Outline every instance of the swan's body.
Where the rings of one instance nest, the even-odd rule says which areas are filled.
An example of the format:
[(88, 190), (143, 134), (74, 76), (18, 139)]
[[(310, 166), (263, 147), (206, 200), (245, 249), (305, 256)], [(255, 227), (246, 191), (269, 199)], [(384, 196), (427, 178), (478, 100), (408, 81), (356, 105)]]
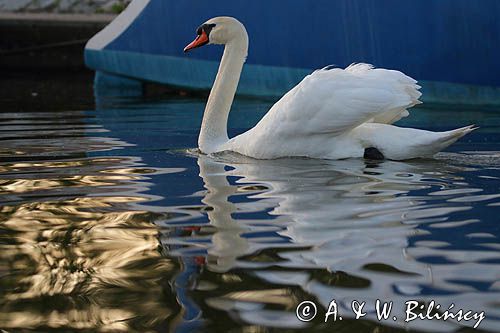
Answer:
[(400, 72), (392, 70), (376, 69), (367, 64), (354, 64), (345, 69), (327, 67), (310, 74), (278, 101), (254, 128), (229, 140), (227, 133), (227, 119), (248, 50), (248, 35), (243, 25), (232, 17), (218, 17), (208, 21), (198, 29), (198, 38), (187, 46), (186, 50), (209, 43), (225, 44), (225, 49), (217, 75), (206, 106), (198, 142), (201, 151), (208, 154), (224, 151), (232, 151), (259, 159), (269, 159), (293, 156), (332, 159), (363, 157), (366, 148), (375, 148), (389, 159), (400, 160), (431, 156), (473, 130), (473, 125), (445, 132), (436, 132), (392, 126), (394, 122), (409, 115), (407, 109), (419, 103), (420, 91), (416, 81)]

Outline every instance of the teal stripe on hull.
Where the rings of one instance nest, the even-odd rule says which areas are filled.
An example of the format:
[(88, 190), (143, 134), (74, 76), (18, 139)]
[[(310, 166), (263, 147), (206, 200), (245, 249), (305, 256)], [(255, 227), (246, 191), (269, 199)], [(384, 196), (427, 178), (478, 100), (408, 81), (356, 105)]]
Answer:
[[(130, 52), (104, 50), (100, 51), (86, 49), (85, 54), (85, 61), (88, 66), (98, 71), (143, 81), (149, 81), (192, 90), (209, 90), (213, 83), (219, 62)], [(243, 95), (275, 97), (281, 96), (303, 79), (303, 77), (311, 73), (313, 69), (305, 69), (247, 64), (244, 68), (238, 88), (238, 94)], [(445, 103), (477, 105), (500, 105), (500, 88), (495, 87), (470, 85), (432, 81), (419, 81), (423, 94), (422, 101), (429, 103)]]
[[(87, 66), (97, 70), (146, 81), (150, 81), (195, 90), (210, 90), (218, 68), (218, 62), (175, 57), (126, 52), (85, 50), (85, 59)], [(238, 94), (257, 96), (279, 96), (301, 81), (303, 77), (309, 74), (312, 70), (255, 65), (245, 65), (238, 88)]]

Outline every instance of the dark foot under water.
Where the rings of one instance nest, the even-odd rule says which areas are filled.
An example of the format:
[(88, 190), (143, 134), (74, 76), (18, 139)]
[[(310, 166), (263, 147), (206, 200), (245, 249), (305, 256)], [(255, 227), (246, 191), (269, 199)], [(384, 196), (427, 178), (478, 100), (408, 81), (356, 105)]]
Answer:
[(370, 147), (365, 149), (363, 157), (366, 159), (377, 160), (383, 160), (385, 159), (384, 155), (376, 148), (374, 147)]

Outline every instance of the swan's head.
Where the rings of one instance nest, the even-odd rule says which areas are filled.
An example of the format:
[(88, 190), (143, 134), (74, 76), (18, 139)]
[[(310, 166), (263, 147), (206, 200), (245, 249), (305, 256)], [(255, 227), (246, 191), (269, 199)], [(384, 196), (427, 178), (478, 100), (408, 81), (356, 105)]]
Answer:
[(197, 32), (197, 37), (188, 45), (184, 49), (184, 53), (192, 49), (208, 44), (227, 44), (235, 39), (247, 39), (247, 35), (246, 30), (242, 23), (236, 19), (231, 17), (216, 17), (207, 21), (198, 27)]

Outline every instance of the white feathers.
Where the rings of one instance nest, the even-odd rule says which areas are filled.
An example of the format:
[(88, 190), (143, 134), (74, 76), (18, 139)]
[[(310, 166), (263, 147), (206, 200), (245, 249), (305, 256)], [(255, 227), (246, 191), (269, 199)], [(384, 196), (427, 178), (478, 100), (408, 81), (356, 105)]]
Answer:
[(365, 148), (374, 147), (380, 150), (388, 159), (405, 159), (430, 156), (471, 131), (473, 127), (469, 127), (441, 133), (396, 127), (389, 125), (409, 115), (408, 108), (420, 103), (418, 99), (421, 94), (415, 80), (398, 71), (381, 69), (376, 69), (370, 64), (357, 63), (342, 69), (328, 66), (309, 75), (277, 102), (255, 127), (224, 145), (224, 150), (232, 150), (256, 158), (274, 158), (288, 156), (302, 156), (318, 158), (337, 158), (362, 157)]
[(373, 65), (364, 63), (352, 63), (352, 64), (348, 66), (345, 70), (346, 71), (355, 74), (360, 73), (362, 74), (367, 72), (368, 71), (373, 69), (374, 67)]

